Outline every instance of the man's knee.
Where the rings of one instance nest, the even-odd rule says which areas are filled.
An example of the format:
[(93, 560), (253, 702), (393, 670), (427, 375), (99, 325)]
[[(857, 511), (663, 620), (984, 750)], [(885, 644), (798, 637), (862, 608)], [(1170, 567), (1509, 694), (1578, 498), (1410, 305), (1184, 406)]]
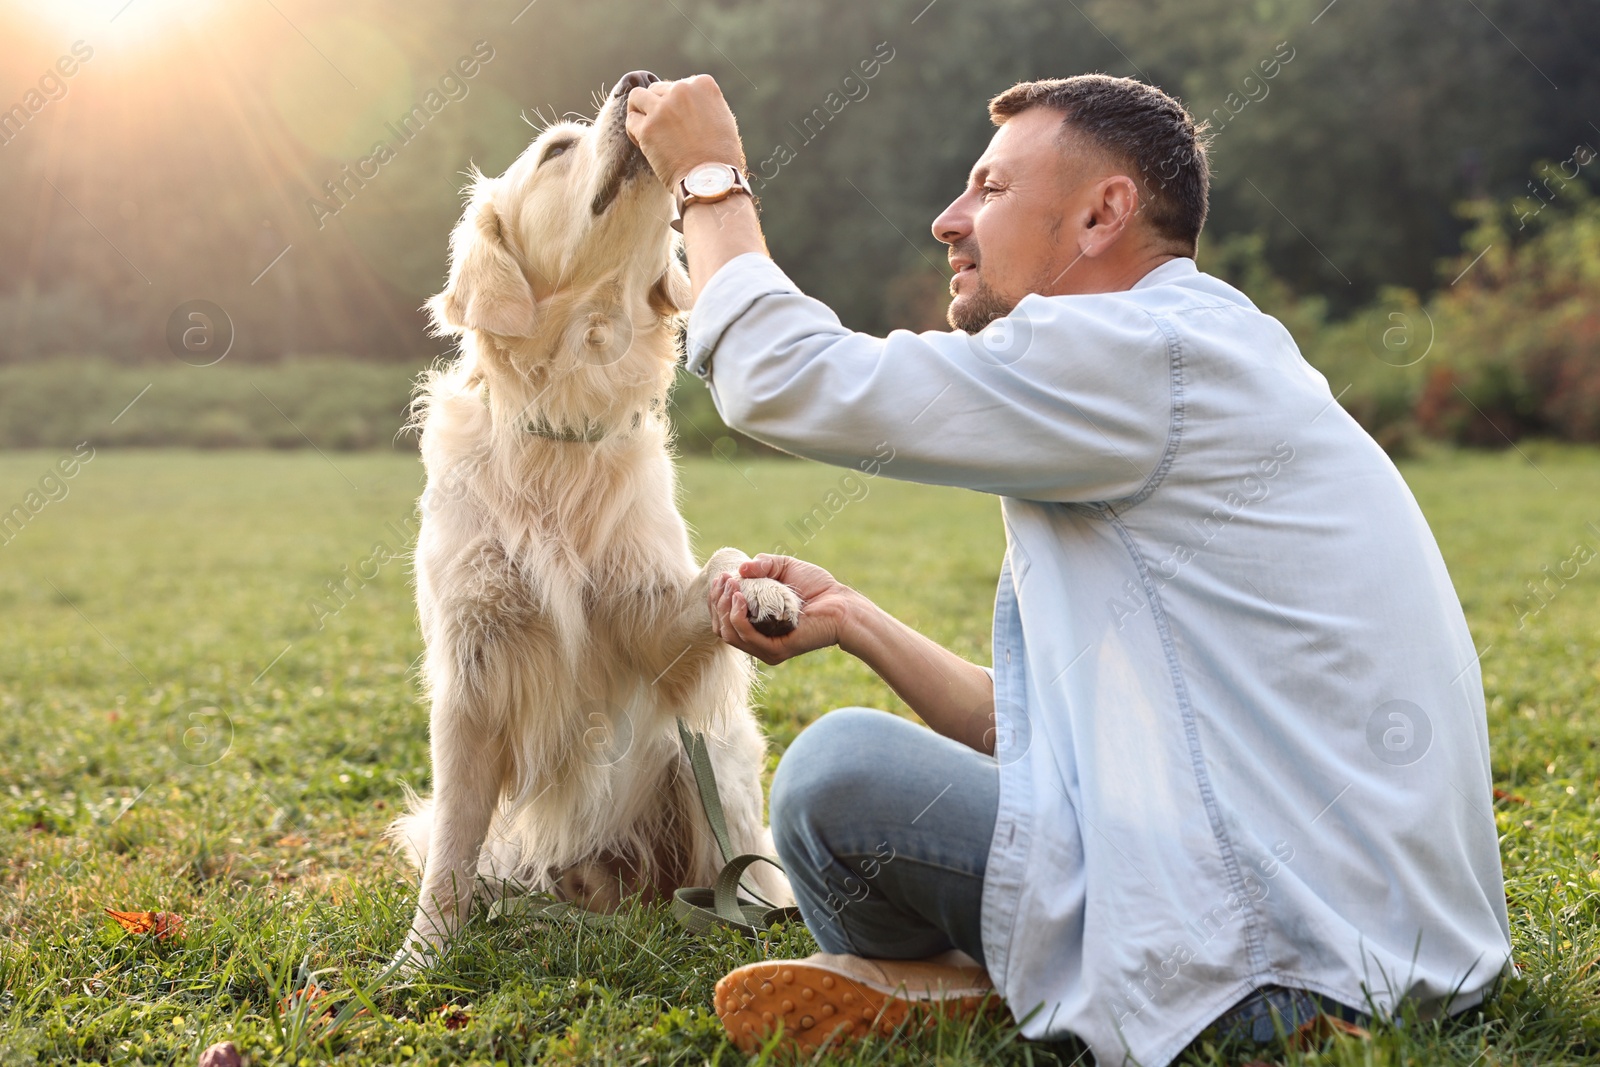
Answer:
[(769, 804), (774, 839), (781, 853), (792, 853), (807, 833), (824, 835), (834, 816), (861, 811), (871, 789), (883, 779), (884, 760), (888, 758), (894, 734), (902, 728), (922, 728), (887, 712), (858, 707), (846, 707), (829, 712), (801, 732), (782, 757), (774, 777)]

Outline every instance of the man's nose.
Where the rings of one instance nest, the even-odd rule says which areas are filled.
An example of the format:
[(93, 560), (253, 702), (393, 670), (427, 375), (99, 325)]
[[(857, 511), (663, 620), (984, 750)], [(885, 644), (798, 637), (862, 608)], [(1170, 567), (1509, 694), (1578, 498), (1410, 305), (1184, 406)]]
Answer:
[(970, 222), (963, 213), (957, 210), (960, 201), (958, 200), (950, 205), (934, 220), (931, 228), (933, 236), (940, 242), (948, 245), (957, 242), (970, 233)]
[(661, 80), (657, 75), (645, 70), (637, 70), (625, 74), (614, 87), (611, 95), (615, 97), (625, 97), (632, 89), (645, 87)]

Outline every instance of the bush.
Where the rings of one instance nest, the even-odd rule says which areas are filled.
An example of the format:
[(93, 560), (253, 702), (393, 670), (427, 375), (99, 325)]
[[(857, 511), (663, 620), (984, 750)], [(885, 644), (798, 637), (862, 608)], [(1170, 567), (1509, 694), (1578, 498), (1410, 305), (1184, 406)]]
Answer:
[(87, 439), (99, 446), (172, 446), (202, 448), (319, 447), (327, 450), (383, 447), (414, 448), (407, 438), (396, 439), (410, 397), (412, 369), (329, 359), (302, 359), (275, 365), (220, 365), (208, 368), (121, 366), (97, 360), (59, 360), (0, 367), (0, 447), (65, 447)]
[(1472, 210), (1478, 223), (1465, 242), (1467, 249), (1488, 249), (1468, 271), (1471, 256), (1464, 252), (1455, 269), (1467, 271), (1458, 283), (1443, 290), (1431, 304), (1442, 350), (1417, 401), (1417, 419), (1430, 435), (1462, 443), (1499, 446), (1530, 434), (1584, 442), (1600, 441), (1600, 204), (1575, 184), (1562, 192), (1568, 209), (1546, 211), (1512, 230), (1518, 211), (1515, 205), (1476, 205)]
[[(407, 366), (364, 363), (339, 358), (299, 359), (273, 365), (123, 366), (98, 359), (62, 359), (0, 367), (0, 448), (69, 447), (87, 439), (99, 447), (281, 448), (317, 447), (326, 450), (415, 449), (415, 435), (402, 432), (416, 370)], [(679, 450), (692, 454), (774, 454), (771, 450), (729, 430), (722, 422), (704, 384), (680, 371), (669, 412), (676, 425)]]
[(1308, 361), (1325, 375), (1343, 406), (1391, 453), (1408, 452), (1421, 435), (1459, 445), (1501, 447), (1528, 435), (1583, 442), (1600, 440), (1600, 204), (1574, 183), (1561, 190), (1563, 208), (1541, 211), (1531, 224), (1518, 223), (1519, 205), (1477, 202), (1461, 209), (1477, 223), (1463, 241), (1463, 253), (1441, 266), (1446, 283), (1425, 305), (1411, 290), (1387, 289), (1366, 311), (1332, 322), (1320, 297), (1298, 297), (1266, 269), (1258, 237), (1232, 238), (1204, 251), (1202, 267), (1231, 281), (1290, 330)]
[[(1261, 309), (1282, 321), (1348, 411), (1391, 453), (1409, 452), (1422, 435), (1457, 444), (1499, 447), (1528, 435), (1600, 442), (1600, 204), (1575, 183), (1560, 190), (1560, 204), (1519, 222), (1516, 205), (1473, 204), (1464, 209), (1476, 222), (1458, 259), (1443, 266), (1449, 283), (1425, 304), (1410, 290), (1388, 289), (1363, 313), (1332, 321), (1323, 298), (1298, 296), (1266, 268), (1261, 238), (1243, 235), (1204, 246), (1200, 266), (1242, 288)], [(0, 367), (0, 447), (65, 447), (78, 443), (209, 448), (415, 448), (413, 436), (401, 435), (415, 368), (332, 359), (295, 359), (274, 365), (222, 364), (209, 368), (127, 366), (96, 360), (61, 359)], [(668, 405), (681, 453), (737, 456), (781, 454), (727, 428), (703, 384), (680, 369)]]
[(1415, 295), (1403, 289), (1386, 289), (1376, 304), (1362, 313), (1335, 321), (1329, 318), (1327, 301), (1318, 296), (1298, 296), (1266, 266), (1262, 237), (1245, 234), (1203, 246), (1200, 267), (1228, 281), (1243, 291), (1262, 311), (1277, 318), (1289, 330), (1307, 361), (1325, 376), (1341, 404), (1391, 453), (1408, 452), (1417, 432), (1411, 411), (1422, 375), (1414, 362), (1417, 347), (1426, 345), (1425, 318)]

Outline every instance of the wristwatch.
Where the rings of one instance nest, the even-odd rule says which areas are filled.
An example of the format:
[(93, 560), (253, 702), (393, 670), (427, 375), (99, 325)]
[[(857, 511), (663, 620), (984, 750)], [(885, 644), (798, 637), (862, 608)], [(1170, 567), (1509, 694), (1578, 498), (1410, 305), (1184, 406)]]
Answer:
[(678, 216), (671, 224), (675, 230), (682, 233), (682, 217), (688, 206), (697, 203), (718, 202), (735, 193), (753, 194), (742, 170), (736, 166), (720, 163), (704, 163), (693, 168), (678, 184), (676, 200)]

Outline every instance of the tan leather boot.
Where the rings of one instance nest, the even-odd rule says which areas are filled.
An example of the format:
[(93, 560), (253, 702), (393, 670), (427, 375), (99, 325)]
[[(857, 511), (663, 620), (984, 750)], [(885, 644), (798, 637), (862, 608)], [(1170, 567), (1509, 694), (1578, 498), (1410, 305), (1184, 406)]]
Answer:
[(831, 1038), (833, 1045), (875, 1032), (888, 1036), (909, 1019), (919, 1026), (935, 1014), (951, 1018), (971, 1018), (1000, 1004), (987, 973), (970, 957), (956, 950), (925, 960), (876, 960), (848, 955), (816, 954), (804, 959), (762, 962), (739, 967), (718, 981), (713, 1005), (732, 1041), (745, 1053), (754, 1052), (782, 1024), (785, 1044), (809, 1054)]

